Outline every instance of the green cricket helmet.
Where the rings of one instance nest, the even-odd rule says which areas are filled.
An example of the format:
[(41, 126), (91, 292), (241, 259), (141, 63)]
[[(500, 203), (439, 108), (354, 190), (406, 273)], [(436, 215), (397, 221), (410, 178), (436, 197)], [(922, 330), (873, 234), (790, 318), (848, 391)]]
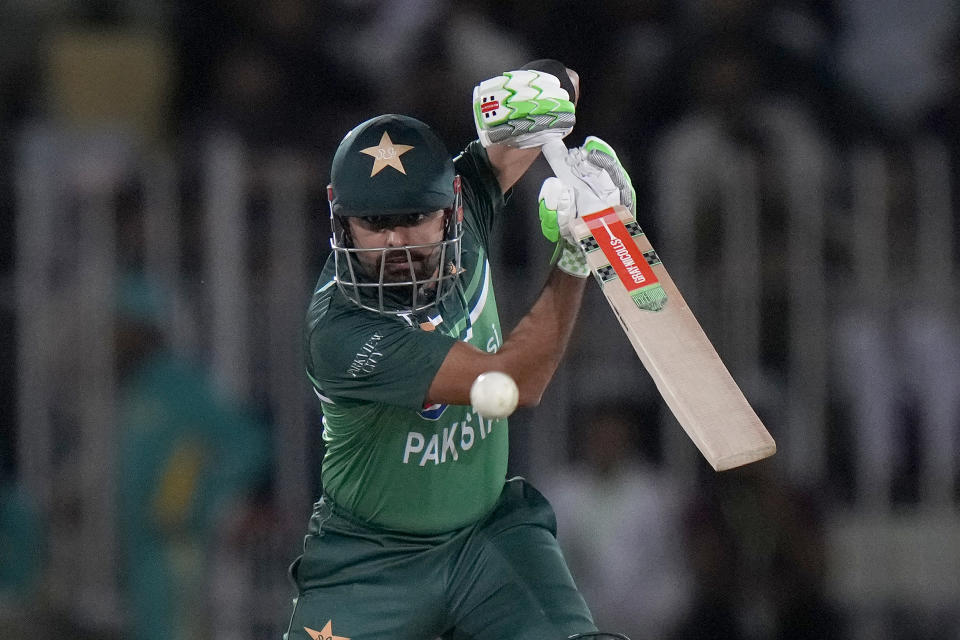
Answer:
[[(462, 230), (462, 210), (459, 178), (443, 143), (427, 125), (411, 117), (394, 114), (386, 114), (367, 120), (350, 131), (341, 142), (333, 158), (328, 196), (331, 215), (331, 245), (336, 263), (336, 281), (341, 291), (353, 302), (364, 308), (382, 313), (405, 314), (427, 309), (454, 291), (458, 284)], [(444, 217), (443, 234), (434, 241), (414, 245), (358, 247), (351, 232), (351, 222), (379, 230), (416, 226), (442, 211)], [(387, 269), (387, 263), (399, 261), (407, 267), (399, 277), (395, 269)]]

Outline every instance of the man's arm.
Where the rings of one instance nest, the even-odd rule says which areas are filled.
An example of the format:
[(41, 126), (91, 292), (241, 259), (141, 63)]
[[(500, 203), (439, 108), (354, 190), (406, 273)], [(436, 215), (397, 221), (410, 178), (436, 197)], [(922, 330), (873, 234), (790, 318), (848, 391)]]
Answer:
[[(583, 252), (577, 247), (572, 228), (578, 214), (579, 193), (556, 176), (545, 179), (540, 191), (539, 210), (542, 231), (549, 240), (558, 243), (555, 255), (556, 265), (538, 299), (496, 353), (488, 354), (466, 343), (458, 342), (451, 347), (427, 391), (430, 403), (469, 404), (470, 388), (477, 376), (488, 371), (503, 371), (515, 379), (519, 389), (519, 404), (526, 407), (538, 404), (567, 347), (582, 299), (585, 283), (590, 274)], [(600, 139), (589, 137), (585, 147), (569, 150), (568, 159), (579, 167), (575, 174), (584, 176), (583, 187), (591, 191), (592, 201), (608, 206), (619, 204), (630, 206), (635, 199), (629, 177), (620, 165), (613, 150)]]
[(506, 193), (526, 172), (540, 154), (540, 148), (518, 149), (499, 144), (489, 146), (486, 150), (489, 160), (496, 176), (502, 192)]
[(477, 376), (485, 372), (495, 370), (509, 374), (518, 384), (520, 406), (537, 406), (567, 347), (582, 300), (586, 279), (571, 276), (555, 268), (550, 274), (546, 284), (533, 306), (509, 335), (499, 351), (491, 355), (464, 342), (454, 344), (439, 369), (428, 391), (428, 402), (435, 403), (470, 405), (470, 388)]
[[(502, 144), (489, 144), (486, 149), (489, 160), (495, 172), (501, 189), (504, 193), (512, 187), (526, 172), (540, 153), (540, 145), (524, 148), (520, 148), (509, 143)], [(564, 68), (573, 86), (573, 98), (574, 105), (578, 102), (580, 91), (578, 74), (570, 68)]]

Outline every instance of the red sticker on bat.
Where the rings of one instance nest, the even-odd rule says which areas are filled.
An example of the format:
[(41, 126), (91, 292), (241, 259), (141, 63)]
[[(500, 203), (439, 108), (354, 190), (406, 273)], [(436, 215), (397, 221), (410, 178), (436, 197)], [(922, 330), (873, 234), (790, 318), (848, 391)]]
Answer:
[(621, 281), (629, 292), (658, 283), (658, 279), (613, 208), (609, 208), (583, 217), (586, 224)]

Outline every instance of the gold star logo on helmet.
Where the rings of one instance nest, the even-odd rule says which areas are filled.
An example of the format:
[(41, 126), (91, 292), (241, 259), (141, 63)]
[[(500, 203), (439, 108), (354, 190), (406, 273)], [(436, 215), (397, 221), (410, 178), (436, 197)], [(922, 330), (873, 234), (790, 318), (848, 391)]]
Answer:
[(389, 166), (406, 175), (405, 169), (399, 157), (414, 148), (413, 146), (393, 143), (388, 133), (384, 130), (378, 146), (364, 148), (359, 152), (373, 157), (374, 161), (370, 176), (371, 177), (377, 174), (385, 168)]
[(318, 631), (305, 627), (304, 629), (312, 640), (350, 640), (350, 638), (343, 637), (334, 635), (332, 629), (332, 621), (328, 621), (322, 630)]

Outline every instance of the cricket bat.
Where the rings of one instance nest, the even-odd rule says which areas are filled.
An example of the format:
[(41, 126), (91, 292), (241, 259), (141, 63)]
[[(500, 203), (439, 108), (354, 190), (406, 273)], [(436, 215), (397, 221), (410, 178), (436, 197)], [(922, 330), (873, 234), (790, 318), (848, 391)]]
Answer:
[(639, 357), (674, 416), (715, 471), (723, 471), (763, 459), (776, 453), (776, 444), (744, 396), (688, 306), (647, 238), (628, 209), (620, 205), (609, 207), (599, 201), (566, 161), (568, 151), (560, 140), (544, 144), (543, 153), (557, 177), (576, 189), (580, 217), (574, 221), (574, 234), (601, 289)]

